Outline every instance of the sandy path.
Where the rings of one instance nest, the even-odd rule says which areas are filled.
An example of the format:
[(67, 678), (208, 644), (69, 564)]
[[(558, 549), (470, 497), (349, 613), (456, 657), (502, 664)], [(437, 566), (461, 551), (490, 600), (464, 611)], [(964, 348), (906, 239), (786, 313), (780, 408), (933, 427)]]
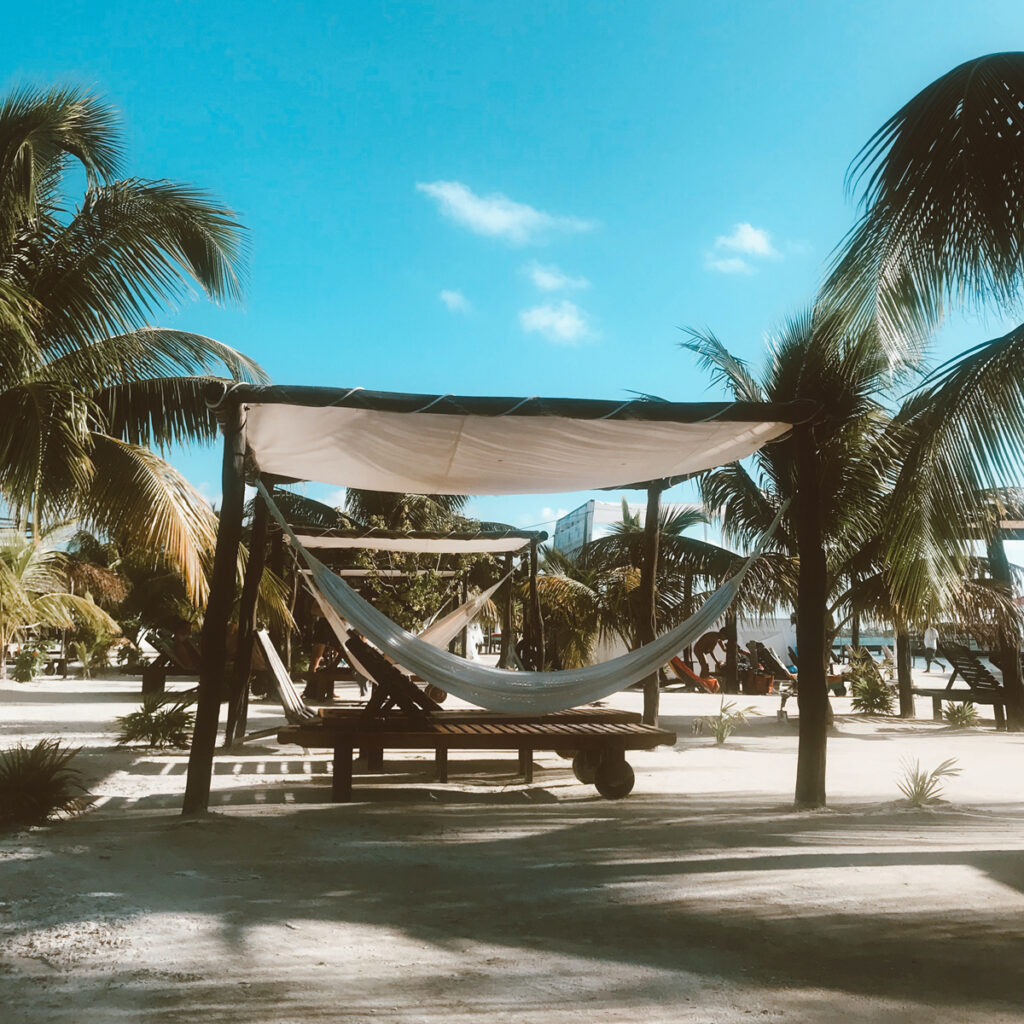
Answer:
[[(326, 759), (268, 745), (218, 759), (212, 816), (195, 824), (179, 819), (184, 756), (110, 751), (113, 717), (131, 708), (137, 683), (120, 681), (0, 687), (4, 742), (58, 732), (81, 744), (99, 806), (75, 820), (0, 839), (0, 989), (6, 1020), (17, 1021), (423, 1021), (749, 1021), (1013, 1021), (1024, 1019), (1024, 803), (1019, 784), (1024, 736), (842, 716), (830, 746), (830, 811), (812, 814), (789, 813), (796, 750), (795, 724), (775, 721), (776, 699), (740, 699), (766, 712), (721, 749), (689, 730), (694, 718), (718, 708), (713, 698), (666, 694), (666, 720), (679, 729), (677, 748), (632, 756), (638, 786), (628, 801), (603, 802), (555, 757), (539, 756), (534, 786), (514, 782), (514, 756), (453, 757), (452, 785), (435, 786), (425, 757), (390, 758), (384, 776), (357, 776), (357, 804), (326, 804)], [(946, 786), (950, 804), (929, 812), (895, 806), (897, 761), (908, 753), (929, 766), (956, 755), (965, 771)], [(273, 722), (272, 708), (258, 708), (253, 727)]]

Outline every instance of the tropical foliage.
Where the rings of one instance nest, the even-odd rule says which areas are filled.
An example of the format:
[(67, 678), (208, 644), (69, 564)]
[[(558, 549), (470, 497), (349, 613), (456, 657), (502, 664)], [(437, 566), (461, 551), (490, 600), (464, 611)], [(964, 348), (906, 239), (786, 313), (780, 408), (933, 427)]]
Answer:
[[(240, 296), (244, 235), (232, 212), (201, 190), (177, 183), (119, 176), (123, 160), (121, 132), (114, 112), (97, 98), (77, 89), (19, 90), (0, 102), (0, 498), (38, 534), (47, 523), (73, 518), (128, 547), (167, 560), (183, 574), (191, 600), (201, 601), (207, 591), (204, 570), (217, 525), (207, 504), (185, 479), (147, 447), (212, 439), (217, 427), (203, 397), (216, 372), (247, 380), (265, 380), (260, 367), (231, 348), (199, 335), (150, 326), (150, 318), (162, 305), (185, 298), (195, 285), (214, 301), (234, 301)], [(85, 190), (74, 203), (68, 197), (76, 164), (85, 175)]]
[(910, 806), (918, 808), (939, 803), (942, 798), (942, 779), (959, 775), (962, 770), (958, 767), (956, 758), (946, 759), (930, 771), (923, 770), (918, 760), (911, 761), (909, 757), (901, 761), (901, 777), (897, 779), (897, 786), (906, 798)]
[(188, 745), (195, 717), (191, 704), (169, 695), (148, 695), (139, 709), (117, 719), (119, 730), (119, 744), (124, 745), (135, 742), (143, 742), (152, 748), (183, 747)]
[(27, 639), (30, 632), (41, 627), (73, 629), (81, 625), (99, 632), (114, 634), (120, 632), (117, 622), (89, 597), (69, 592), (68, 558), (58, 547), (66, 534), (56, 528), (32, 541), (16, 530), (0, 531), (0, 677), (6, 676), (6, 659), (9, 645), (19, 640)]
[(78, 752), (78, 748), (68, 748), (58, 739), (45, 739), (30, 747), (20, 744), (0, 752), (0, 827), (16, 825), (39, 825), (59, 814), (71, 814), (85, 807), (87, 795), (79, 770), (70, 763)]

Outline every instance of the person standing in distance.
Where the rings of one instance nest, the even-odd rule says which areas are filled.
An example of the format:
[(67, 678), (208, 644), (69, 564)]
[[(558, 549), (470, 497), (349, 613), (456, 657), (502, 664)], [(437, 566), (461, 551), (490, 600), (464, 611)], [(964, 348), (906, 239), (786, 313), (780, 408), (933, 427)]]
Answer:
[(939, 640), (939, 635), (937, 629), (930, 623), (928, 623), (924, 633), (924, 644), (925, 650), (924, 654), (926, 662), (926, 672), (930, 670), (931, 662), (935, 661), (940, 669), (944, 667), (937, 657), (937, 648)]

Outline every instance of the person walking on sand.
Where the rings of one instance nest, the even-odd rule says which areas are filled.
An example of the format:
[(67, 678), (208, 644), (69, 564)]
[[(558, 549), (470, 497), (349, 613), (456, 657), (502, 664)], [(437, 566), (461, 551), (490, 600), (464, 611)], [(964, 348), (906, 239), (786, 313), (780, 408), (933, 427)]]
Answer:
[(937, 630), (930, 622), (926, 627), (924, 634), (924, 654), (926, 662), (926, 672), (930, 671), (931, 661), (935, 661), (940, 669), (944, 669), (943, 664), (937, 660), (937, 648), (939, 640), (939, 635)]

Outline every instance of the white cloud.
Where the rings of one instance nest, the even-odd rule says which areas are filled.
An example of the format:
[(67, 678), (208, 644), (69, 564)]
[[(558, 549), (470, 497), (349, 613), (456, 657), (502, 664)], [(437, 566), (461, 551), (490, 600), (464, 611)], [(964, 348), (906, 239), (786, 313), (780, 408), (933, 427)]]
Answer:
[(462, 292), (458, 290), (450, 290), (446, 289), (440, 291), (439, 298), (449, 310), (453, 312), (466, 313), (470, 311), (471, 305)]
[(519, 318), (523, 331), (539, 333), (550, 341), (563, 344), (573, 344), (591, 337), (592, 333), (585, 314), (574, 303), (564, 300), (556, 305), (547, 304), (520, 311)]
[(542, 240), (544, 236), (556, 232), (576, 233), (590, 230), (594, 226), (592, 222), (573, 217), (556, 216), (515, 201), (499, 193), (483, 196), (477, 195), (465, 184), (455, 181), (438, 181), (429, 183), (417, 183), (416, 189), (434, 199), (442, 214), (474, 232), (484, 236), (501, 238), (516, 244), (525, 244)]
[(517, 524), (522, 528), (533, 528), (546, 526), (567, 515), (569, 510), (564, 508), (554, 509), (550, 507), (543, 507), (539, 513), (522, 513), (517, 518)]
[(710, 269), (729, 274), (750, 274), (754, 272), (754, 268), (745, 260), (739, 257), (718, 257), (709, 253), (706, 257), (706, 264)]
[(528, 275), (535, 286), (543, 291), (576, 290), (589, 288), (590, 284), (589, 280), (584, 276), (573, 277), (568, 275), (555, 265), (544, 265), (534, 261), (525, 268)]
[(781, 255), (773, 245), (769, 233), (763, 229), (756, 228), (748, 223), (744, 222), (736, 224), (733, 232), (729, 235), (717, 237), (714, 248), (740, 252), (748, 255), (769, 258), (777, 258)]
[(329, 492), (321, 499), (322, 503), (332, 508), (344, 510), (347, 492), (345, 487)]

